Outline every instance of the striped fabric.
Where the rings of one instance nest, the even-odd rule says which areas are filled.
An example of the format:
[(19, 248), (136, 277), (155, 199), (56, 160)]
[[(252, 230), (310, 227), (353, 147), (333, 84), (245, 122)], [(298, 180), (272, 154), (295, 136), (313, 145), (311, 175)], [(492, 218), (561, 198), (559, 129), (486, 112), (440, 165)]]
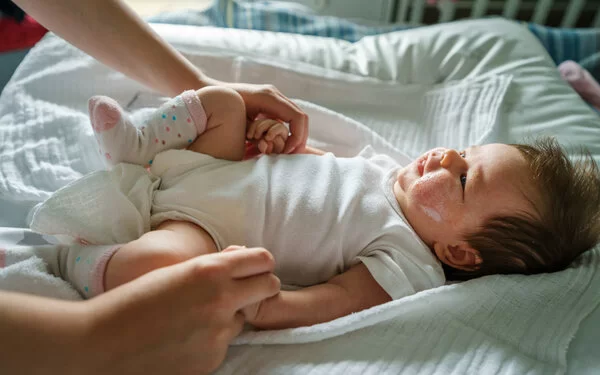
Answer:
[[(272, 31), (337, 38), (354, 42), (365, 36), (409, 29), (415, 26), (397, 24), (370, 26), (335, 17), (317, 15), (308, 7), (293, 3), (266, 1), (214, 0), (211, 8), (203, 11), (184, 11), (165, 13), (149, 18), (148, 22), (205, 26)], [(600, 81), (600, 29), (572, 29), (554, 28), (525, 22), (529, 29), (541, 42), (557, 65), (566, 60), (576, 61), (592, 73), (596, 80)]]
[(537, 37), (553, 59), (557, 65), (564, 61), (572, 60), (577, 62), (589, 71), (594, 76), (597, 81), (600, 81), (600, 29), (568, 29), (547, 27), (535, 24), (529, 23), (527, 25), (530, 31)]

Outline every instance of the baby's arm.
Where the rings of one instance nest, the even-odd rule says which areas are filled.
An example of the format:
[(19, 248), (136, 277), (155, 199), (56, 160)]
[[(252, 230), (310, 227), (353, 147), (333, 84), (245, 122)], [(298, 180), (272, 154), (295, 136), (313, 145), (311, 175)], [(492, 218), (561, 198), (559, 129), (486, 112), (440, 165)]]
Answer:
[(296, 291), (282, 291), (277, 295), (263, 301), (252, 311), (244, 311), (249, 322), (258, 328), (267, 329), (277, 329), (307, 326), (328, 321), (390, 301), (390, 297), (371, 275), (366, 266), (361, 263), (325, 283), (309, 287)]

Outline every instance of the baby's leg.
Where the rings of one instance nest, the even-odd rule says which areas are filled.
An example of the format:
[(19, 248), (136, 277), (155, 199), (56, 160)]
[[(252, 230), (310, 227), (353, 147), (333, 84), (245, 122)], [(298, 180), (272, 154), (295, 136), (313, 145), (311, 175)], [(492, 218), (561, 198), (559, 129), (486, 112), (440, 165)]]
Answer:
[(141, 276), (153, 270), (185, 261), (197, 256), (217, 252), (217, 248), (211, 236), (203, 229), (193, 223), (178, 221), (165, 221), (155, 230), (147, 233), (138, 239), (123, 246), (114, 254), (108, 263), (104, 277), (104, 286), (107, 291)]
[(196, 256), (216, 252), (217, 248), (211, 237), (206, 231), (194, 224), (188, 222), (166, 221), (160, 225), (156, 230), (146, 233), (138, 239), (123, 245), (99, 246), (84, 246), (74, 245), (64, 250), (60, 256), (60, 276), (71, 283), (85, 298), (90, 298), (134, 279), (152, 270), (181, 262)]
[(188, 148), (190, 150), (212, 156), (216, 158), (237, 161), (242, 160), (245, 152), (246, 134), (246, 125), (247, 121), (245, 104), (240, 94), (233, 90), (228, 88), (211, 86), (198, 90), (196, 93), (203, 105), (208, 119), (205, 132), (194, 141)]
[(136, 126), (132, 123), (118, 103), (109, 97), (101, 96), (92, 97), (88, 103), (91, 122), (100, 147), (100, 151), (109, 164), (113, 165), (124, 162), (146, 166), (152, 164), (153, 159), (156, 154), (166, 149), (183, 148), (191, 144), (206, 128), (207, 117), (203, 106), (195, 91), (187, 91), (168, 101), (156, 110), (146, 123)]

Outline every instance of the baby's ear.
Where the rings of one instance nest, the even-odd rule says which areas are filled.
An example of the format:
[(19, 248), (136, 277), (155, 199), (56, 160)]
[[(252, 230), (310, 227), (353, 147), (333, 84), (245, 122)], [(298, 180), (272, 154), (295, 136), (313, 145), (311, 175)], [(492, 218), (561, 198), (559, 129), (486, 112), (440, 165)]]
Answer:
[(440, 261), (449, 266), (458, 269), (466, 271), (473, 271), (477, 269), (482, 262), (481, 256), (477, 250), (469, 246), (467, 242), (462, 241), (455, 245), (448, 245), (437, 242), (433, 244), (434, 251)]

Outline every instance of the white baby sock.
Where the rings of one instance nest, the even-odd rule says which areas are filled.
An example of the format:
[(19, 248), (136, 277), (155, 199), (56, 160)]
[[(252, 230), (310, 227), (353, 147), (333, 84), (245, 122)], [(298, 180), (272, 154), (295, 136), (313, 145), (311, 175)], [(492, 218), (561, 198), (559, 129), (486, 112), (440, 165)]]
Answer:
[(124, 162), (146, 166), (151, 165), (155, 155), (166, 149), (183, 148), (192, 143), (198, 135), (204, 132), (206, 128), (207, 115), (195, 91), (189, 90), (176, 97), (169, 100), (156, 110), (145, 124), (136, 127), (128, 118), (121, 106), (114, 100), (105, 96), (93, 96), (88, 103), (91, 122), (99, 146), (99, 150), (106, 160), (108, 164), (113, 165)]

